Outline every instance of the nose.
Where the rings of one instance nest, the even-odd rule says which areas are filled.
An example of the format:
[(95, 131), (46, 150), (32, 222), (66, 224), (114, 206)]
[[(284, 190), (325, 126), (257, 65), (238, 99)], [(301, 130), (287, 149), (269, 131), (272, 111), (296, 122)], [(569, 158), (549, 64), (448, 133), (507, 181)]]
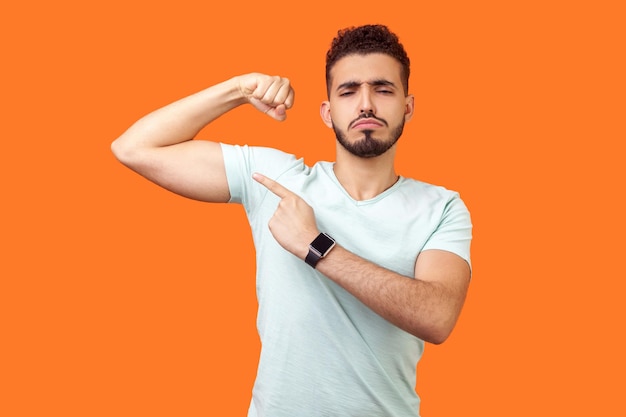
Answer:
[(375, 114), (376, 110), (372, 98), (373, 98), (369, 89), (367, 88), (362, 88), (360, 96), (359, 109), (360, 113), (370, 113)]

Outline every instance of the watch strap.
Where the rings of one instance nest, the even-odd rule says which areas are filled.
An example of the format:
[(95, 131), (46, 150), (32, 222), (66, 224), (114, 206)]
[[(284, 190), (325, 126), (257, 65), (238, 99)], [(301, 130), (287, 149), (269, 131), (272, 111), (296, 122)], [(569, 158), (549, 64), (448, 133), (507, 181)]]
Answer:
[(321, 258), (321, 254), (313, 249), (314, 248), (309, 247), (309, 251), (305, 259), (305, 262), (312, 267), (315, 268), (317, 264)]

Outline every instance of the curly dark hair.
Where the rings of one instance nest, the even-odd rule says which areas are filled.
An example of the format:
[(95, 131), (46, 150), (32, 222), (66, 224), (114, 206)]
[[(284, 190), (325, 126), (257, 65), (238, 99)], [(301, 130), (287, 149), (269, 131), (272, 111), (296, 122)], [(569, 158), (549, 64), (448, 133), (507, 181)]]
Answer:
[(382, 53), (390, 56), (396, 59), (402, 65), (402, 72), (401, 76), (405, 94), (408, 94), (408, 81), (410, 73), (410, 60), (403, 46), (399, 41), (399, 38), (384, 25), (365, 25), (357, 27), (351, 27), (339, 30), (337, 35), (333, 40), (329, 49), (326, 55), (326, 76), (327, 92), (330, 96), (330, 87), (331, 81), (330, 72), (337, 61), (348, 55), (355, 54), (365, 55), (372, 53)]

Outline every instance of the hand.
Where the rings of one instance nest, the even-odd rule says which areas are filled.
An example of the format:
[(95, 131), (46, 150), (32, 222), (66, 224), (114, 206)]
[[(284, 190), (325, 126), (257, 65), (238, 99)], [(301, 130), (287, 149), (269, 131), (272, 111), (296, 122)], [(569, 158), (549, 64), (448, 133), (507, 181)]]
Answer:
[(239, 87), (242, 94), (255, 108), (280, 122), (286, 119), (286, 110), (293, 106), (294, 98), (294, 91), (290, 84), (290, 81), (286, 78), (255, 73), (252, 73), (239, 77)]
[(316, 223), (313, 209), (300, 197), (277, 182), (260, 174), (256, 173), (252, 177), (281, 199), (275, 212), (268, 225), (272, 234), (279, 244), (288, 251), (302, 259), (304, 259), (308, 253), (309, 245), (319, 234)]

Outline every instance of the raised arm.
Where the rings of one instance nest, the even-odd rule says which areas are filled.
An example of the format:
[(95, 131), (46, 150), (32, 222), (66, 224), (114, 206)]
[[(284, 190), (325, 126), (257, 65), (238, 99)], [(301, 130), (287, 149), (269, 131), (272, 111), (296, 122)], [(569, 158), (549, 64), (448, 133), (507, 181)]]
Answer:
[(253, 73), (235, 77), (175, 102), (144, 116), (113, 142), (111, 147), (114, 154), (123, 164), (155, 183), (175, 193), (197, 200), (211, 202), (227, 202), (230, 198), (220, 143), (203, 140), (193, 140), (200, 130), (225, 113), (245, 103), (249, 103), (262, 112), (279, 121), (286, 119), (286, 110), (292, 107), (294, 99), (294, 92), (288, 79), (280, 77)]

